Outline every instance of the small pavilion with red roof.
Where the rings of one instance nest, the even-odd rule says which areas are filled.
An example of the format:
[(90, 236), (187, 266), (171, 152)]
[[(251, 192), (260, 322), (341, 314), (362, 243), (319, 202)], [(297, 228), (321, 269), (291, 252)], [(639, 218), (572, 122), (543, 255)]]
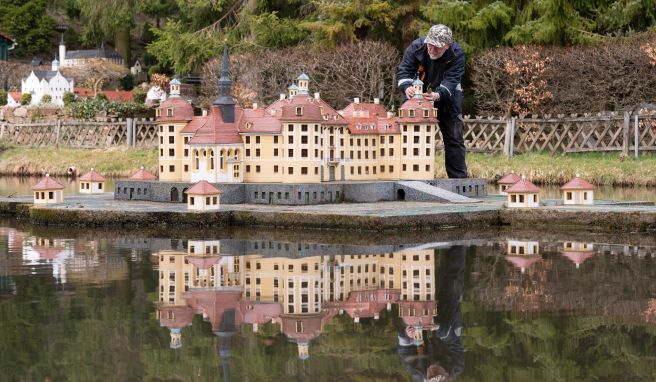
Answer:
[(92, 168), (91, 167), (90, 171), (81, 176), (79, 180), (79, 192), (89, 194), (97, 194), (104, 193), (106, 188), (105, 186), (106, 178)]
[(219, 210), (221, 191), (210, 183), (204, 180), (202, 180), (187, 190), (186, 192), (188, 196), (187, 200), (188, 202), (188, 210), (203, 211)]
[(514, 172), (514, 170), (508, 174), (504, 176), (497, 181), (497, 183), (499, 186), (499, 194), (503, 195), (507, 195), (506, 190), (520, 180), (521, 180), (521, 177)]
[(522, 178), (516, 183), (505, 190), (508, 196), (508, 208), (530, 208), (539, 207), (539, 198), (540, 188), (535, 185), (522, 176)]
[(563, 204), (568, 205), (594, 205), (594, 191), (596, 187), (580, 177), (580, 175), (576, 173), (576, 177), (561, 187), (560, 189), (562, 193), (563, 200)]
[(151, 173), (145, 170), (143, 166), (139, 168), (139, 170), (132, 175), (129, 179), (134, 180), (157, 180), (157, 177)]
[(588, 259), (594, 256), (594, 246), (592, 243), (572, 242), (565, 242), (563, 245), (563, 255), (573, 262), (578, 270), (580, 265)]
[(45, 205), (63, 203), (64, 199), (63, 195), (63, 191), (65, 187), (47, 174), (37, 184), (32, 187), (34, 194), (34, 205)]

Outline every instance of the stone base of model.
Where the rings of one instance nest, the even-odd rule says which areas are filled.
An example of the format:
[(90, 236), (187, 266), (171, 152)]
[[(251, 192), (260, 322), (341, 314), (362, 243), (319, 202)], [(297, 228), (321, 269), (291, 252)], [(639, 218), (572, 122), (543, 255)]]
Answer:
[[(366, 182), (340, 182), (297, 184), (275, 183), (213, 183), (222, 191), (220, 204), (244, 204), (308, 205), (346, 202), (351, 203), (361, 203), (404, 200), (409, 201), (428, 201), (458, 203), (468, 203), (477, 202), (474, 198), (487, 196), (487, 184), (485, 179), (478, 178), (474, 179), (438, 179), (427, 181), (388, 181)], [(115, 199), (181, 203), (186, 202), (186, 190), (194, 184), (186, 182), (172, 182), (125, 180), (116, 180), (115, 185)]]

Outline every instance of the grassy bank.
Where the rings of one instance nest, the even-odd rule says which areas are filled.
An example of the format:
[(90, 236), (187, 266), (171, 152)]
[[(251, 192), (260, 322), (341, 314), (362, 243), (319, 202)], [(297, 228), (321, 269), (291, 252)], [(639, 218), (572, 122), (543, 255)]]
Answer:
[(2, 145), (0, 149), (0, 175), (40, 175), (44, 173), (48, 173), (59, 176), (67, 174), (67, 170), (71, 167), (75, 167), (79, 175), (93, 168), (104, 175), (111, 177), (124, 177), (130, 175), (141, 166), (153, 172), (157, 170), (157, 149), (135, 149), (129, 150), (123, 147), (119, 148), (92, 149), (59, 148), (53, 147), (31, 148), (16, 146), (10, 146)]
[[(522, 174), (535, 183), (545, 185), (560, 185), (568, 181), (578, 173), (591, 182), (599, 185), (618, 186), (656, 186), (656, 155), (652, 154), (641, 155), (637, 160), (632, 157), (621, 157), (619, 153), (597, 153), (563, 154), (532, 153), (519, 155), (509, 159), (500, 154), (467, 153), (467, 163), (470, 176), (484, 178), (493, 181), (513, 170), (517, 173)], [(437, 177), (446, 177), (443, 164), (444, 160), (443, 154), (438, 154), (436, 159)]]

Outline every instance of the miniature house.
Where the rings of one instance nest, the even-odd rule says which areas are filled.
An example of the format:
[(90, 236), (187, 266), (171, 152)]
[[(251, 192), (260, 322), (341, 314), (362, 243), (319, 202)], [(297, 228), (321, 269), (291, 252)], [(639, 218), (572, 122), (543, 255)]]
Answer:
[(106, 188), (105, 186), (106, 180), (103, 176), (91, 168), (91, 170), (79, 178), (79, 193), (94, 194), (104, 193)]
[(533, 264), (541, 260), (541, 257), (539, 253), (539, 244), (537, 241), (507, 240), (507, 250), (505, 259), (511, 263), (523, 273)]
[(520, 180), (521, 180), (521, 177), (517, 175), (514, 171), (511, 171), (510, 173), (504, 176), (497, 181), (497, 183), (499, 187), (499, 194), (503, 195), (507, 195), (506, 190)]
[(575, 265), (578, 270), (580, 265), (584, 262), (589, 258), (594, 256), (594, 246), (592, 243), (572, 242), (565, 242), (563, 245), (563, 255), (572, 261)]
[(188, 202), (188, 209), (198, 211), (210, 211), (219, 209), (221, 191), (207, 181), (204, 180), (199, 182), (187, 190), (186, 192), (188, 196), (187, 200)]
[(46, 174), (42, 180), (32, 187), (34, 194), (34, 201), (35, 205), (45, 205), (63, 203), (63, 194), (64, 186)]
[(508, 208), (530, 208), (539, 207), (539, 198), (540, 188), (523, 177), (516, 183), (505, 190), (508, 196)]
[(596, 187), (588, 182), (581, 178), (577, 173), (575, 178), (561, 187), (560, 189), (563, 197), (563, 204), (568, 205), (590, 205), (594, 204), (594, 191)]
[(157, 177), (144, 169), (143, 165), (139, 170), (132, 175), (129, 179), (136, 180), (157, 180)]

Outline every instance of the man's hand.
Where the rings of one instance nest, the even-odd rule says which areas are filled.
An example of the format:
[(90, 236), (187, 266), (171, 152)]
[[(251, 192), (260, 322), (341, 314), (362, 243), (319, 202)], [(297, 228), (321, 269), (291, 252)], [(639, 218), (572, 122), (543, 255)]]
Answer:
[(415, 90), (413, 86), (409, 86), (405, 91), (406, 97), (409, 99), (413, 98), (415, 94)]
[(440, 99), (440, 94), (435, 92), (432, 92), (428, 93), (423, 93), (423, 98), (429, 101), (436, 101)]

